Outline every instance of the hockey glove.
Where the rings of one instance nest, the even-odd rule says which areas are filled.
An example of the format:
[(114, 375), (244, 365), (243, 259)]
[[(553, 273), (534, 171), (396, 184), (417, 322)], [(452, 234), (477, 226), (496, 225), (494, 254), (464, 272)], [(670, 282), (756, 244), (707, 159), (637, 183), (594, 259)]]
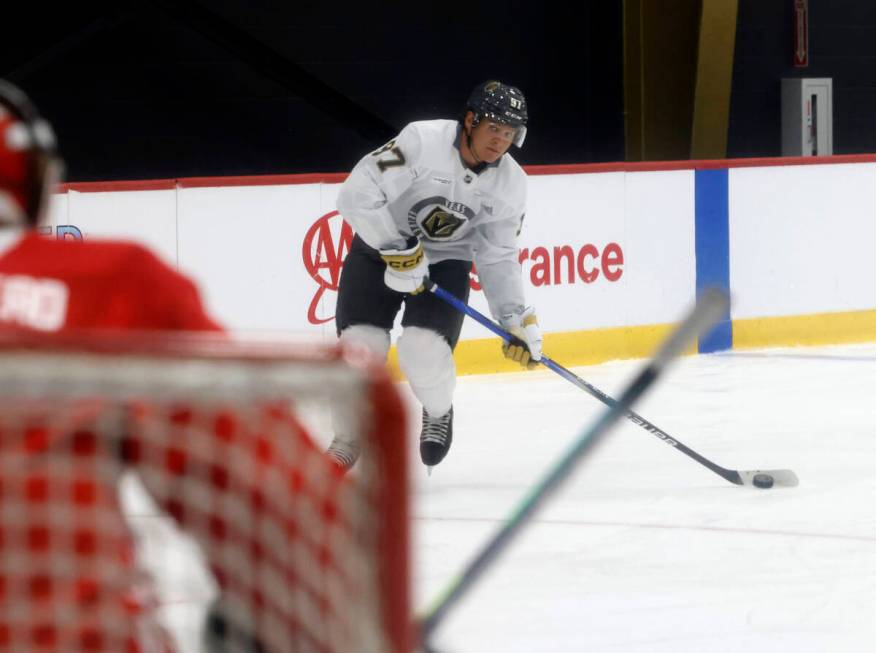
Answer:
[(527, 369), (534, 369), (542, 355), (542, 335), (537, 322), (534, 308), (528, 306), (522, 313), (503, 316), (501, 323), (504, 328), (522, 341), (523, 345), (503, 341), (502, 349), (505, 357), (518, 363)]
[(392, 249), (380, 250), (381, 258), (385, 261), (387, 266), (384, 275), (384, 283), (394, 291), (416, 295), (424, 289), (424, 278), (428, 272), (428, 261), (422, 246), (416, 239), (412, 239), (415, 244), (404, 249)]

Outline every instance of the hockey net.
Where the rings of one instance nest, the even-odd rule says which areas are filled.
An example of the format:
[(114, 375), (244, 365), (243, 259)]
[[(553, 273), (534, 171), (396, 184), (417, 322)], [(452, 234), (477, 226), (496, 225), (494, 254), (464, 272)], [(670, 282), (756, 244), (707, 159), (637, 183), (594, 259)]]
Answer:
[[(193, 338), (24, 340), (0, 338), (0, 651), (114, 652), (204, 650), (203, 640), (230, 651), (399, 652), (409, 650), (407, 466), (404, 408), (387, 373), (355, 352), (333, 348), (235, 344)], [(172, 569), (178, 553), (160, 541), (143, 543), (150, 524), (159, 522), (184, 535), (209, 572), (210, 590), (182, 583), (161, 592), (163, 574), (187, 576), (188, 569)], [(343, 476), (323, 455), (332, 413), (364, 439), (363, 454), (353, 473)], [(128, 482), (151, 507), (133, 509), (119, 488)], [(172, 612), (194, 604), (183, 633), (174, 632)]]

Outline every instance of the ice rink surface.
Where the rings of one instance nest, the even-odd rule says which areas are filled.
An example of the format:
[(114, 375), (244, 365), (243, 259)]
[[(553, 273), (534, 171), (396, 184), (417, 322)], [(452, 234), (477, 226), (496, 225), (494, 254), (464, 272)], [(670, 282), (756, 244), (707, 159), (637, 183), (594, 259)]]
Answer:
[[(799, 487), (764, 490), (733, 485), (624, 418), (570, 480), (439, 626), (431, 643), (442, 653), (515, 653), (858, 652), (876, 650), (876, 352), (875, 345), (693, 355), (678, 360), (634, 410), (679, 441), (722, 467), (739, 470), (790, 468), (800, 477)], [(416, 451), (420, 410), (405, 384), (400, 385), (410, 401), (413, 485), (413, 577), (415, 609), (426, 611), (546, 472), (605, 408), (598, 400), (552, 372), (542, 369), (511, 374), (460, 377), (455, 396), (454, 444), (448, 456), (428, 478)], [(159, 579), (175, 568), (163, 590), (165, 616), (186, 652), (199, 650), (197, 626), (213, 587), (191, 544), (174, 542), (165, 518), (149, 517), (155, 508), (137, 507), (148, 533), (145, 556), (157, 561)], [(622, 361), (573, 369), (585, 381), (616, 398), (643, 361)]]
[[(623, 419), (531, 525), (439, 626), (432, 643), (442, 652), (689, 652), (876, 651), (876, 345), (724, 353), (685, 357), (677, 362), (634, 410), (678, 440), (723, 467), (734, 469), (792, 468), (800, 478), (799, 487), (765, 490), (735, 486), (629, 421)], [(604, 408), (596, 399), (544, 368), (529, 373), (460, 377), (455, 397), (454, 444), (446, 460), (429, 476), (414, 457), (414, 581), (416, 609), (424, 611), (497, 529), (546, 471)], [(643, 361), (624, 361), (574, 369), (584, 379), (615, 398)]]

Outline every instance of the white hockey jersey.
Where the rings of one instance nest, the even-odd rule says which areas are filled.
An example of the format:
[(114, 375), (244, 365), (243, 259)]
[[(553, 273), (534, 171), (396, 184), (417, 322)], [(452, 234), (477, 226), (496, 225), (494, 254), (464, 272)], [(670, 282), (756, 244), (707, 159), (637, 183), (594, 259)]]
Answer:
[(508, 153), (478, 173), (466, 167), (459, 151), (460, 123), (452, 120), (433, 120), (409, 123), (396, 138), (360, 161), (342, 186), (338, 198), (338, 211), (367, 244), (376, 249), (401, 248), (410, 236), (416, 236), (422, 244), (430, 263), (450, 259), (473, 260), (494, 318), (522, 311), (525, 304), (518, 253), (517, 239), (525, 212), (526, 194), (526, 174)]

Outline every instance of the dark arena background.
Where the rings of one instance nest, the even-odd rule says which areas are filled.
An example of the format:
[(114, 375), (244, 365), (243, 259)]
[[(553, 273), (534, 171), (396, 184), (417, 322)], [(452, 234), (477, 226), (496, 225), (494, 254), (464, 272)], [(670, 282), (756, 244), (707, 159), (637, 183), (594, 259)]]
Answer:
[(43, 30), (36, 30), (38, 9), (26, 23), (34, 37), (3, 53), (1, 73), (27, 89), (61, 133), (71, 180), (88, 180), (310, 172), (346, 171), (367, 151), (381, 145), (411, 120), (458, 116), (473, 85), (494, 76), (525, 90), (535, 128), (521, 158), (528, 163), (599, 161), (623, 159), (621, 2), (603, 2), (545, 8), (533, 2), (485, 3), (435, 3), (215, 2), (169, 1), (61, 4)]
[[(784, 76), (832, 77), (834, 85), (834, 154), (876, 151), (876, 65), (876, 4), (862, 0), (809, 0), (809, 59), (807, 68), (794, 68), (794, 0), (740, 0), (732, 46), (732, 81), (725, 90), (728, 114), (721, 125), (727, 144), (706, 154), (691, 155), (692, 110), (698, 91), (694, 67), (715, 49), (698, 44), (704, 0), (606, 0), (572, 3), (503, 2), (345, 3), (145, 0), (137, 1), (61, 3), (49, 10), (34, 4), (4, 12), (5, 32), (0, 48), (0, 74), (26, 89), (58, 128), (71, 181), (347, 171), (364, 152), (380, 145), (410, 120), (457, 116), (472, 85), (494, 76), (523, 89), (530, 103), (531, 135), (517, 159), (527, 165), (781, 155), (780, 81)], [(651, 139), (652, 147), (642, 147), (630, 136), (637, 129)]]

